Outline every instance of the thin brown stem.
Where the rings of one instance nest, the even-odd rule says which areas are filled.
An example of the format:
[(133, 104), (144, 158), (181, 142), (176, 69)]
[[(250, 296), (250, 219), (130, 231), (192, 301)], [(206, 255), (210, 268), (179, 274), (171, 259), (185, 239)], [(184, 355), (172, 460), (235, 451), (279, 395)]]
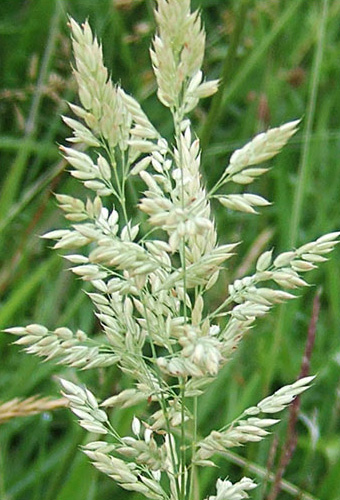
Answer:
[[(275, 478), (267, 500), (275, 500), (281, 488), (281, 484), (284, 473), (293, 456), (297, 442), (297, 438), (296, 425), (298, 418), (301, 402), (299, 397), (297, 397), (290, 407), (288, 426), (286, 436), (286, 440), (282, 450)], [(300, 373), (298, 379), (308, 376), (310, 367), (310, 363), (315, 340), (317, 323), (320, 309), (320, 291), (318, 291), (315, 296), (313, 303), (313, 307), (312, 314), (309, 326), (305, 350), (301, 365)]]

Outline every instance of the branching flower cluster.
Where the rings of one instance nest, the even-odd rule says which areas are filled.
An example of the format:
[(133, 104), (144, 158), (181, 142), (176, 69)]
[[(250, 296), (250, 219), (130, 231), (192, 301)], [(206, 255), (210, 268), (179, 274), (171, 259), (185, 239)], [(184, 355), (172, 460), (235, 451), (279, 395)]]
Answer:
[[(296, 131), (299, 121), (293, 121), (258, 135), (244, 147), (234, 152), (220, 179), (208, 192), (200, 174), (200, 144), (193, 132), (188, 114), (202, 98), (214, 94), (218, 88), (218, 81), (205, 81), (201, 68), (204, 53), (205, 37), (199, 14), (190, 10), (190, 0), (157, 0), (156, 18), (157, 30), (151, 50), (151, 58), (157, 82), (159, 99), (171, 112), (174, 125), (174, 142), (170, 145), (154, 127), (136, 100), (108, 78), (100, 45), (86, 21), (81, 27), (71, 18), (70, 23), (75, 60), (74, 73), (78, 86), (79, 104), (70, 106), (75, 118), (64, 117), (64, 121), (73, 131), (69, 147), (60, 148), (70, 167), (70, 173), (91, 192), (86, 201), (59, 193), (57, 200), (71, 226), (49, 232), (45, 237), (56, 241), (54, 249), (70, 251), (65, 257), (71, 264), (72, 273), (92, 284), (91, 298), (102, 329), (100, 341), (62, 326), (53, 331), (36, 324), (8, 329), (29, 352), (74, 368), (87, 369), (117, 365), (134, 380), (131, 387), (109, 397), (99, 405), (94, 395), (86, 388), (66, 380), (61, 381), (63, 394), (82, 427), (93, 433), (105, 436), (105, 441), (90, 442), (82, 449), (97, 468), (115, 480), (122, 488), (139, 492), (151, 500), (180, 500), (198, 498), (194, 479), (196, 467), (214, 465), (210, 459), (216, 454), (251, 441), (260, 441), (278, 420), (263, 415), (280, 412), (310, 385), (313, 377), (307, 377), (283, 388), (244, 412), (240, 417), (223, 428), (201, 437), (197, 428), (198, 399), (232, 355), (241, 339), (258, 318), (268, 313), (272, 306), (293, 298), (292, 290), (307, 285), (302, 275), (324, 261), (338, 241), (339, 233), (330, 233), (297, 249), (275, 256), (268, 250), (258, 258), (254, 274), (230, 283), (227, 295), (213, 311), (207, 309), (207, 292), (216, 282), (225, 263), (233, 255), (237, 244), (219, 244), (210, 202), (215, 199), (228, 209), (252, 213), (270, 202), (253, 193), (229, 194), (225, 185), (232, 183), (248, 185), (268, 169), (259, 165), (275, 156)], [(153, 414), (132, 421), (132, 436), (120, 436), (110, 423), (108, 408), (126, 408), (144, 402)], [(228, 479), (217, 481), (216, 494), (206, 500), (237, 500), (245, 498), (256, 485), (252, 479), (245, 477), (234, 484)], [(139, 214), (149, 226), (148, 235), (140, 234), (139, 224), (129, 216), (126, 200), (126, 187), (137, 175), (145, 187), (138, 203)]]

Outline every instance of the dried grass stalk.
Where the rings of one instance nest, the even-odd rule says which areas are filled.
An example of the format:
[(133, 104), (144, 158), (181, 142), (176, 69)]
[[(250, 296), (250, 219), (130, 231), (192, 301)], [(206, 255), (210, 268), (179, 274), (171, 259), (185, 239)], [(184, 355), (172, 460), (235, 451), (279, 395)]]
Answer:
[(0, 404), (0, 425), (14, 418), (29, 416), (66, 407), (68, 406), (68, 400), (65, 398), (51, 399), (48, 397), (39, 397), (38, 394), (25, 399), (15, 398)]

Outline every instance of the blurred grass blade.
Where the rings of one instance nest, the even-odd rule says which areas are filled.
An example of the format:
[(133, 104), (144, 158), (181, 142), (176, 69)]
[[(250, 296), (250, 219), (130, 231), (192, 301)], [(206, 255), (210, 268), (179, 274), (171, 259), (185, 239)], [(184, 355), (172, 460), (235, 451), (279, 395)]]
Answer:
[(304, 138), (302, 156), (298, 175), (298, 179), (294, 196), (291, 227), (290, 230), (290, 246), (297, 245), (298, 234), (303, 208), (304, 196), (306, 189), (310, 165), (309, 161), (312, 130), (315, 113), (318, 92), (321, 74), (321, 67), (324, 49), (324, 44), (325, 40), (328, 15), (328, 10), (329, 0), (323, 0), (322, 11), (320, 16), (321, 20), (319, 24), (319, 34), (313, 64), (309, 98), (306, 116), (306, 124), (304, 132)]
[(51, 181), (59, 175), (63, 170), (66, 164), (64, 160), (61, 160), (51, 169), (41, 175), (39, 179), (31, 186), (24, 190), (21, 197), (19, 201), (11, 206), (7, 214), (6, 218), (0, 220), (0, 232), (4, 230), (26, 207), (45, 187), (49, 185)]
[(4, 302), (0, 311), (0, 328), (2, 329), (8, 326), (9, 322), (14, 318), (15, 314), (21, 310), (22, 306), (36, 289), (44, 280), (51, 269), (55, 268), (56, 264), (60, 262), (60, 257), (57, 255), (52, 255), (51, 257), (33, 271), (28, 278), (15, 289), (6, 302)]
[(48, 40), (45, 51), (35, 92), (33, 98), (29, 115), (25, 125), (25, 135), (18, 154), (12, 165), (2, 188), (0, 199), (0, 221), (5, 218), (13, 202), (16, 198), (20, 188), (23, 175), (28, 162), (31, 149), (32, 140), (36, 133), (39, 110), (43, 95), (43, 90), (44, 84), (47, 78), (52, 58), (55, 48), (59, 31), (59, 24), (62, 12), (61, 3), (56, 1), (55, 11), (51, 20)]
[[(263, 479), (267, 478), (270, 482), (274, 480), (274, 474), (270, 472), (269, 476), (265, 467), (262, 467), (255, 463), (250, 461), (246, 460), (235, 452), (228, 451), (228, 452), (219, 453), (229, 460), (232, 463), (246, 468), (250, 472), (254, 474)], [(318, 498), (299, 488), (292, 483), (282, 479), (281, 486), (282, 491), (300, 500), (319, 500)]]
[[(231, 82), (224, 95), (221, 104), (224, 109), (227, 102), (230, 101), (239, 87), (249, 76), (251, 72), (258, 64), (262, 57), (264, 57), (267, 50), (282, 31), (289, 23), (304, 0), (296, 0), (293, 2), (286, 2), (287, 7), (286, 8), (267, 35), (262, 40), (257, 46), (251, 55), (247, 59), (234, 78)], [(217, 119), (213, 124), (216, 126)]]
[(236, 59), (238, 46), (239, 46), (243, 31), (246, 19), (246, 13), (252, 0), (242, 0), (238, 8), (235, 26), (227, 53), (224, 61), (220, 78), (219, 90), (212, 100), (211, 105), (200, 136), (201, 146), (203, 150), (207, 147), (213, 130), (213, 127), (221, 113), (221, 102), (223, 97), (223, 93), (227, 85), (232, 77)]

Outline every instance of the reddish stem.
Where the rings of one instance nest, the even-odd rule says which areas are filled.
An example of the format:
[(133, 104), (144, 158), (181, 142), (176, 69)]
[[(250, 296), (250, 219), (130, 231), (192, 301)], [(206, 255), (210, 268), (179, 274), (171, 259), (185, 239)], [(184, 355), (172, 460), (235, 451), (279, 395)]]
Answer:
[[(267, 500), (276, 500), (278, 494), (281, 488), (281, 482), (286, 468), (290, 462), (295, 450), (297, 442), (297, 438), (296, 425), (298, 418), (301, 402), (299, 397), (297, 397), (290, 406), (288, 426), (286, 434), (286, 440), (282, 450), (275, 478)], [(316, 330), (320, 307), (320, 292), (318, 291), (314, 297), (312, 314), (309, 326), (305, 350), (301, 365), (300, 373), (298, 379), (308, 376), (310, 368), (310, 363), (316, 335)]]

